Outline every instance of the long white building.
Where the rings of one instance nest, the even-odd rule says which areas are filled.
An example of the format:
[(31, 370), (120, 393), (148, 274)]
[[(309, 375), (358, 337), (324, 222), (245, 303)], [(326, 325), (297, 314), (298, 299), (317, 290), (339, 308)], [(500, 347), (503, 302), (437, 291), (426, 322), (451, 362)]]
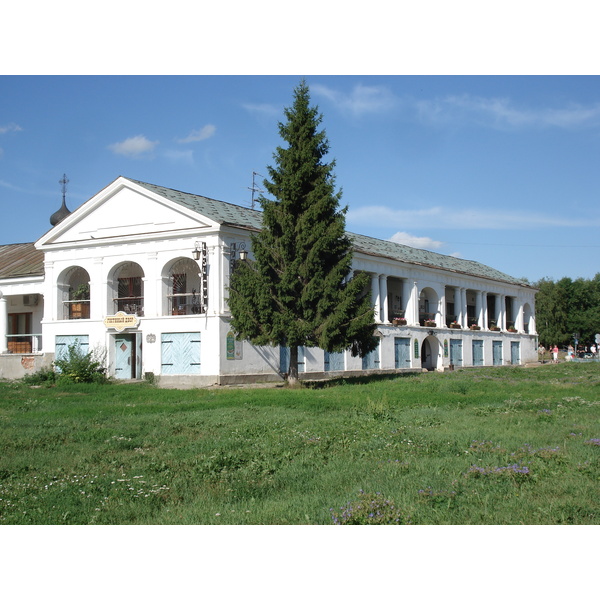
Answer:
[[(250, 234), (261, 227), (261, 212), (183, 192), (119, 177), (72, 213), (67, 215), (35, 243), (0, 246), (0, 377), (17, 377), (49, 364), (75, 342), (84, 348), (105, 350), (110, 375), (124, 379), (154, 377), (164, 384), (208, 385), (245, 381), (278, 380), (287, 369), (286, 348), (258, 347), (236, 340), (231, 332), (227, 290), (231, 272), (242, 251), (251, 253)], [(349, 352), (330, 354), (314, 347), (300, 350), (300, 376), (314, 378), (394, 371), (518, 364), (537, 361), (534, 287), (482, 264), (350, 233), (354, 248), (353, 269), (370, 273), (380, 346), (366, 358), (352, 357)]]

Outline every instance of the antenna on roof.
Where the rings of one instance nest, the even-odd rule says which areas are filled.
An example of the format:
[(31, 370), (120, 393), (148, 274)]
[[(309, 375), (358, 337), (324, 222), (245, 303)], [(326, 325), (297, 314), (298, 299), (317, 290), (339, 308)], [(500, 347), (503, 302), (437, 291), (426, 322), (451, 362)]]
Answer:
[(253, 171), (252, 176), (252, 187), (247, 189), (251, 190), (252, 194), (251, 201), (251, 208), (254, 209), (255, 203), (255, 198), (254, 194), (257, 192), (260, 193), (264, 193), (264, 190), (261, 189), (256, 186), (255, 177), (255, 176), (260, 175), (258, 176), (264, 177), (258, 173)]

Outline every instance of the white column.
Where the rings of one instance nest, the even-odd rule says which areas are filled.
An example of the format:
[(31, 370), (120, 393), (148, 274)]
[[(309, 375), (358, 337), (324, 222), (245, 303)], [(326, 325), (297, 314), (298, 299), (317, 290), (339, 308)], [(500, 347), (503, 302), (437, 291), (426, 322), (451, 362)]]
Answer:
[(90, 278), (89, 284), (90, 286), (90, 318), (96, 320), (102, 320), (107, 313), (107, 284), (102, 275), (103, 257), (97, 257), (93, 259), (93, 266), (91, 272), (88, 273)]
[(475, 293), (475, 319), (478, 326), (482, 327), (482, 293), (479, 289)]
[(524, 313), (523, 306), (522, 302), (518, 302), (518, 299), (515, 298), (515, 304), (518, 303), (517, 307), (517, 311), (515, 323), (515, 328), (521, 333), (524, 329)]
[(377, 274), (373, 273), (371, 275), (371, 297), (372, 305), (375, 311), (375, 322), (381, 323), (381, 314), (379, 308), (379, 278)]
[(417, 325), (419, 324), (419, 302), (418, 283), (415, 281), (412, 286), (410, 297), (410, 307), (411, 307), (408, 324)]
[(7, 338), (8, 330), (8, 303), (6, 298), (0, 290), (0, 354), (8, 352), (8, 342)]
[(487, 292), (482, 292), (482, 304), (481, 319), (482, 321), (480, 326), (484, 329), (488, 329), (488, 311)]
[(467, 288), (461, 288), (461, 320), (459, 321), (460, 325), (464, 328), (468, 328), (467, 303)]
[(143, 313), (145, 317), (151, 317), (158, 316), (159, 314), (160, 297), (157, 297), (156, 292), (156, 276), (157, 256), (157, 252), (151, 252), (147, 254), (146, 261), (144, 265), (143, 290)]
[(447, 288), (444, 285), (443, 289), (443, 293), (440, 299), (439, 304), (439, 322), (437, 326), (446, 327), (447, 306), (447, 302), (446, 293)]
[(506, 310), (506, 295), (500, 295), (499, 298), (500, 298), (499, 305), (500, 305), (499, 318), (498, 317), (499, 322), (498, 325), (502, 331), (505, 331), (507, 327)]
[(411, 298), (411, 285), (408, 279), (403, 279), (402, 296), (402, 308), (404, 311), (404, 316), (407, 320), (407, 324), (412, 324), (412, 318), (410, 310), (412, 309)]
[(387, 275), (379, 275), (379, 293), (380, 307), (381, 323), (389, 323), (388, 314), (389, 316), (388, 303), (387, 280)]

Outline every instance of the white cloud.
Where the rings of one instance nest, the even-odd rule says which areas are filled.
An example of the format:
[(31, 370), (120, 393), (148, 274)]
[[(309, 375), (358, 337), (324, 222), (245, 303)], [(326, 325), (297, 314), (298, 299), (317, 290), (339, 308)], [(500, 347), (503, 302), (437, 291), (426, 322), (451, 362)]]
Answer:
[(528, 109), (515, 107), (509, 98), (486, 98), (466, 95), (450, 96), (439, 99), (418, 101), (414, 104), (418, 114), (422, 119), (442, 123), (452, 123), (474, 120), (480, 124), (498, 127), (554, 127), (566, 129), (585, 126), (600, 125), (600, 104), (595, 104), (587, 107), (573, 104), (566, 107), (556, 108), (542, 108)]
[(351, 92), (347, 94), (319, 84), (313, 84), (310, 89), (315, 95), (319, 95), (329, 100), (338, 106), (342, 111), (350, 113), (355, 116), (359, 116), (366, 113), (370, 113), (386, 111), (396, 106), (398, 100), (388, 88), (381, 86), (366, 86), (362, 84), (356, 85)]
[(157, 141), (151, 141), (141, 134), (137, 136), (131, 137), (121, 142), (110, 145), (108, 148), (116, 154), (119, 154), (127, 156), (136, 157), (152, 151), (159, 142)]
[(600, 218), (570, 218), (561, 214), (535, 213), (515, 210), (491, 211), (476, 209), (451, 209), (444, 207), (434, 207), (426, 209), (408, 210), (398, 210), (379, 205), (380, 206), (368, 206), (349, 210), (346, 217), (348, 222), (360, 225), (373, 225), (391, 227), (414, 228), (467, 230), (471, 229), (504, 230), (517, 230), (548, 227), (576, 227), (600, 225)]
[(211, 124), (207, 124), (202, 128), (198, 130), (194, 130), (185, 138), (177, 140), (180, 143), (190, 143), (195, 142), (202, 141), (211, 137), (215, 134), (216, 130), (215, 126)]
[(10, 132), (15, 132), (22, 131), (22, 128), (18, 125), (14, 123), (8, 123), (10, 124), (4, 126), (0, 126), (0, 134), (4, 134)]
[(438, 249), (443, 246), (444, 242), (434, 240), (428, 237), (421, 237), (415, 236), (406, 232), (397, 232), (388, 239), (391, 241), (400, 244), (416, 248), (432, 250)]

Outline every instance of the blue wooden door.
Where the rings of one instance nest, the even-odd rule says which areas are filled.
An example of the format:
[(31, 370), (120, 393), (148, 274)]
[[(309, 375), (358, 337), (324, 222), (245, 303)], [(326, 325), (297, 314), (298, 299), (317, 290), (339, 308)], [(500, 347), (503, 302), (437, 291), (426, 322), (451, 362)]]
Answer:
[(499, 366), (503, 364), (503, 350), (501, 341), (493, 341), (493, 366)]
[(115, 377), (118, 379), (131, 379), (135, 378), (135, 336), (129, 334), (115, 335)]
[(410, 349), (410, 338), (405, 338), (395, 337), (395, 368), (410, 368), (411, 364)]
[(163, 333), (161, 339), (161, 372), (166, 375), (181, 375), (200, 374), (201, 363), (200, 359), (201, 355), (201, 345), (200, 332), (186, 332), (182, 333)]
[[(55, 360), (64, 359), (68, 358), (68, 350), (70, 346), (75, 346), (78, 350), (78, 352), (84, 355), (89, 352), (89, 335), (57, 335), (55, 338)], [(60, 372), (60, 368), (56, 367), (57, 371)]]
[(458, 339), (450, 339), (450, 363), (455, 366), (461, 367), (463, 365), (462, 340)]
[(513, 342), (515, 341), (511, 342), (511, 364), (516, 365), (520, 364), (520, 343), (518, 342)]
[(484, 361), (483, 340), (473, 340), (472, 344), (473, 354), (473, 366), (484, 366)]
[(379, 350), (379, 346), (362, 358), (362, 369), (377, 369), (380, 367)]
[(63, 359), (68, 358), (68, 348), (73, 345), (77, 347), (81, 353), (86, 354), (89, 352), (89, 335), (57, 335), (55, 339), (55, 359)]
[[(280, 346), (280, 373), (285, 374), (289, 373), (290, 355), (290, 348), (286, 346)], [(298, 347), (298, 372), (305, 372), (306, 368), (305, 363), (305, 351), (304, 347)]]
[(330, 352), (324, 351), (324, 371), (344, 371), (344, 352)]

